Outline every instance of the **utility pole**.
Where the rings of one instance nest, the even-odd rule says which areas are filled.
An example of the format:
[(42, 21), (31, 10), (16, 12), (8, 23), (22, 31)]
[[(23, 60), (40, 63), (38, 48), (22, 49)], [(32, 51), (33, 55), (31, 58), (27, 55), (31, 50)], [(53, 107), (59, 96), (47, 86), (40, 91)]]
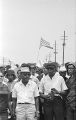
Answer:
[(55, 40), (55, 52), (54, 50), (55, 58), (55, 63), (56, 61), (56, 56), (58, 52), (57, 53), (56, 42)]
[(46, 54), (45, 62), (49, 61), (48, 60), (48, 56)]
[(64, 36), (61, 37), (64, 37), (63, 42), (62, 46), (63, 44), (63, 63), (62, 63), (64, 66), (64, 49), (66, 44), (65, 41), (66, 39), (65, 38), (69, 36), (65, 36), (65, 30), (64, 32)]
[(11, 61), (9, 59), (9, 64), (11, 67)]
[(5, 58), (3, 56), (3, 65), (4, 67)]
[(49, 61), (51, 61), (51, 58), (50, 60), (51, 56), (51, 51), (49, 54)]

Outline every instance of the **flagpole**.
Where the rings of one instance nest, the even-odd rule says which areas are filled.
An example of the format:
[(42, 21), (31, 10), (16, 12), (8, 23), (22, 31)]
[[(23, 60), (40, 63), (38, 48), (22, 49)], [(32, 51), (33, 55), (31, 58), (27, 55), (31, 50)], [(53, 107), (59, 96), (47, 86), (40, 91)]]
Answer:
[(40, 44), (38, 49), (37, 60), (37, 65), (39, 61), (38, 62), (39, 57), (39, 53), (41, 46), (41, 41), (40, 39)]
[(38, 51), (37, 60), (37, 62), (38, 64), (39, 54), (40, 49), (42, 46), (52, 49), (54, 48), (50, 46), (50, 43), (45, 40), (41, 37), (40, 44)]
[(39, 55), (40, 47), (38, 50), (37, 58), (37, 62), (38, 64)]

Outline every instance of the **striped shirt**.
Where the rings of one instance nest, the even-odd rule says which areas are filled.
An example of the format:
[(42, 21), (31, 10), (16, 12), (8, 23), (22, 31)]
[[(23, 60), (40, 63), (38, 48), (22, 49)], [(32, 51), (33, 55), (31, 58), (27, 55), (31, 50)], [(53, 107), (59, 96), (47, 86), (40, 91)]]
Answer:
[(9, 90), (7, 86), (8, 85), (6, 85), (2, 83), (1, 85), (0, 83), (0, 113), (6, 110), (7, 110), (8, 106), (8, 100)]

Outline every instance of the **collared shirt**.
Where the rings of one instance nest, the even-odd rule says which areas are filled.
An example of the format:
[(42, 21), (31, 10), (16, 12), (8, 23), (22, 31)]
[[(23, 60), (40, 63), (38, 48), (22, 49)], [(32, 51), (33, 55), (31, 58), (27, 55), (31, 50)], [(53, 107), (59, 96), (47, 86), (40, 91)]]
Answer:
[(22, 83), (22, 81), (19, 82), (15, 84), (14, 88), (13, 89), (12, 96), (13, 98), (17, 98), (17, 103), (28, 103), (35, 104), (35, 102), (34, 98), (39, 96), (39, 93), (38, 88), (35, 82), (34, 82), (30, 80), (29, 81), (26, 86)]
[(7, 85), (8, 80), (5, 76), (3, 79), (3, 84), (6, 84)]
[(40, 92), (45, 94), (46, 95), (51, 92), (51, 89), (54, 88), (60, 92), (61, 91), (68, 89), (62, 76), (61, 77), (57, 71), (56, 73), (52, 78), (52, 79), (48, 76), (50, 75), (45, 75), (47, 76), (43, 77), (40, 83), (39, 90)]
[(37, 77), (33, 75), (30, 76), (30, 77), (32, 81), (34, 81), (37, 85), (39, 89), (39, 81)]
[(70, 79), (69, 78), (71, 77), (67, 74), (66, 73), (66, 78)]

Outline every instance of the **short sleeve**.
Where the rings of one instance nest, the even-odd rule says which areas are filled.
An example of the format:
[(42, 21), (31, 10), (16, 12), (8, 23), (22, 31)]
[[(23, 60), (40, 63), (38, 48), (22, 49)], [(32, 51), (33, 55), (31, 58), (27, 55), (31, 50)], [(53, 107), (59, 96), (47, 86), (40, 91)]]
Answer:
[(38, 97), (39, 95), (39, 91), (36, 83), (34, 91), (34, 97)]
[(12, 98), (17, 98), (17, 88), (16, 84), (13, 88), (12, 93)]
[(62, 91), (65, 90), (67, 90), (68, 89), (64, 79), (62, 77), (61, 87)]
[(44, 93), (44, 85), (43, 78), (42, 78), (39, 85), (39, 92)]

